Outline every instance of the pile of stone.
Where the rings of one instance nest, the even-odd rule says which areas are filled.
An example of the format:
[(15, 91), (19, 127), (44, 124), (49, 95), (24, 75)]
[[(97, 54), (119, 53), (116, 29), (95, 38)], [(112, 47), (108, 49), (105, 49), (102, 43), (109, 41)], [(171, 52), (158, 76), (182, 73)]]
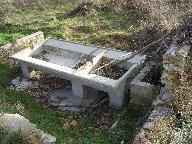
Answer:
[(169, 89), (165, 88), (162, 88), (160, 93), (158, 97), (153, 101), (153, 105), (154, 109), (153, 110), (150, 114), (147, 120), (144, 124), (140, 131), (135, 138), (134, 143), (137, 144), (142, 143), (147, 144), (151, 144), (153, 143), (149, 140), (154, 136), (151, 133), (151, 132), (156, 126), (157, 122), (161, 120), (163, 118), (170, 118), (172, 116), (173, 112), (172, 108), (169, 106), (171, 103), (172, 98), (172, 94), (170, 93)]
[(24, 91), (28, 89), (35, 89), (39, 88), (39, 84), (38, 81), (31, 81), (25, 78), (21, 77), (18, 76), (17, 78), (12, 80), (10, 84), (9, 88), (17, 91)]

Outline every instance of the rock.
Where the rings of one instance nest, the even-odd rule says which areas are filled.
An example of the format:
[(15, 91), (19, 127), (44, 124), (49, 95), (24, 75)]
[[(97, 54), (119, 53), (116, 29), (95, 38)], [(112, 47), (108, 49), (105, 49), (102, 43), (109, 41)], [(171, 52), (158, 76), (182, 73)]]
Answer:
[(164, 101), (169, 102), (173, 99), (172, 98), (171, 94), (169, 94), (167, 93), (163, 95), (159, 98)]
[(37, 89), (39, 87), (39, 83), (36, 81), (32, 81), (28, 83), (28, 87), (33, 89)]
[(23, 77), (21, 81), (24, 82), (28, 82), (28, 80), (27, 79)]
[(71, 128), (72, 127), (76, 127), (78, 124), (79, 123), (75, 120), (72, 120), (70, 123)]
[(173, 109), (165, 107), (159, 106), (155, 109), (158, 111), (158, 115), (161, 116), (167, 117), (171, 115), (173, 111), (171, 110)]
[[(91, 94), (88, 98), (84, 99), (80, 98), (81, 97), (74, 96), (72, 91), (71, 86), (70, 86), (63, 89), (59, 89), (54, 91), (49, 94), (48, 95), (48, 102), (52, 105), (59, 108), (56, 108), (60, 111), (67, 111), (77, 113), (81, 112), (85, 110), (85, 107), (79, 107), (82, 106), (88, 106), (95, 101), (94, 96), (93, 98)], [(90, 93), (92, 94), (91, 91)]]
[(8, 130), (14, 132), (19, 132), (23, 134), (24, 135), (29, 138), (29, 137), (33, 139), (40, 138), (41, 138), (40, 141), (43, 141), (44, 144), (54, 144), (56, 142), (56, 138), (50, 135), (45, 133), (39, 129), (37, 129), (35, 124), (29, 122), (29, 120), (22, 116), (18, 114), (3, 114), (1, 115), (0, 116), (0, 122), (3, 127)]
[(173, 44), (169, 47), (171, 48), (164, 54), (164, 58), (166, 56), (176, 56), (176, 52), (178, 48), (177, 47), (175, 44)]
[(34, 131), (36, 131), (35, 125), (34, 124), (30, 124), (29, 120), (18, 114), (2, 114), (0, 117), (0, 123), (6, 128), (12, 131), (16, 132), (21, 130), (21, 131), (26, 133), (30, 133)]
[(145, 137), (145, 131), (143, 130), (142, 129), (138, 136), (139, 138), (144, 139)]
[[(71, 89), (65, 88), (63, 89), (59, 89), (54, 91), (50, 93), (48, 97), (49, 97), (49, 102), (52, 103), (52, 102), (57, 103), (58, 106), (60, 102), (61, 103), (60, 101), (63, 100), (64, 102), (71, 97), (73, 96), (73, 93)], [(64, 103), (63, 106), (66, 106), (67, 102), (66, 104)]]
[(162, 99), (158, 99), (154, 101), (153, 104), (154, 107), (160, 106), (165, 104), (164, 101), (160, 100)]
[(69, 130), (70, 126), (68, 122), (64, 123), (63, 127), (64, 129), (65, 130)]
[(141, 130), (136, 136), (134, 140), (133, 144), (151, 144), (151, 142), (150, 141), (146, 139), (145, 132), (142, 128)]
[(33, 78), (35, 75), (35, 71), (33, 70), (30, 74), (30, 76), (28, 77)]
[(155, 108), (151, 113), (148, 119), (148, 120), (153, 121), (158, 117), (159, 113)]
[(15, 86), (20, 84), (20, 77), (17, 77), (17, 78), (11, 81), (11, 85), (14, 85)]
[(41, 138), (44, 144), (54, 144), (56, 142), (56, 138), (52, 136), (49, 134), (44, 133), (44, 135), (43, 133)]
[(161, 90), (160, 99), (164, 101), (169, 102), (172, 100), (172, 95), (169, 89), (167, 88), (162, 88)]
[(154, 128), (155, 127), (154, 122), (148, 122), (143, 125), (143, 129), (147, 129), (150, 130)]
[(27, 82), (23, 82), (23, 81), (18, 85), (16, 86), (16, 90), (21, 91), (23, 91), (29, 88), (29, 83)]
[(80, 108), (76, 107), (58, 107), (58, 110), (61, 111), (66, 111), (74, 113), (79, 113), (85, 111), (85, 108), (83, 107)]
[(37, 89), (39, 87), (39, 83), (36, 81), (28, 81), (28, 79), (24, 78), (17, 77), (17, 78), (11, 81), (11, 86), (9, 86), (17, 91), (25, 91), (27, 89)]

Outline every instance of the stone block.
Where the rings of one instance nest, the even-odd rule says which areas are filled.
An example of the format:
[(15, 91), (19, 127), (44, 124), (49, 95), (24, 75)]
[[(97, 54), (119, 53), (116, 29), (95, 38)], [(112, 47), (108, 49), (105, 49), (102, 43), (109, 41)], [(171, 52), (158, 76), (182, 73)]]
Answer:
[(130, 86), (130, 99), (131, 97), (130, 103), (132, 103), (138, 105), (142, 105), (147, 106), (152, 104), (154, 96), (156, 96), (159, 92), (159, 88), (152, 84), (148, 82), (144, 81), (145, 78), (151, 70), (151, 67), (148, 65), (146, 65), (135, 78), (131, 83)]
[(130, 94), (131, 98), (131, 101), (130, 102), (135, 104), (138, 105), (151, 105), (152, 102), (155, 95), (154, 90), (155, 90), (155, 86), (151, 85), (152, 84), (141, 82), (142, 81), (135, 83), (136, 82), (132, 82), (130, 88), (131, 90)]

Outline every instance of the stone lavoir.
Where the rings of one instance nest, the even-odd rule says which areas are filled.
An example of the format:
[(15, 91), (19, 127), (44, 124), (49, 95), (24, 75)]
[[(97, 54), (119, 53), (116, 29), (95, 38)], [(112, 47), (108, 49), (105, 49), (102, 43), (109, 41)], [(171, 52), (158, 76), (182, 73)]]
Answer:
[(29, 78), (32, 70), (38, 70), (67, 80), (71, 82), (71, 87), (64, 88), (59, 92), (58, 97), (64, 97), (65, 101), (62, 105), (67, 105), (84, 106), (91, 105), (103, 91), (108, 94), (109, 98), (110, 105), (117, 107), (121, 107), (122, 105), (128, 90), (130, 89), (130, 84), (140, 71), (145, 64), (146, 56), (139, 54), (132, 58), (123, 62), (118, 65), (111, 66), (117, 71), (119, 77), (110, 77), (109, 72), (114, 73), (110, 67), (104, 69), (105, 71), (105, 75), (100, 72), (93, 72), (96, 70), (102, 65), (111, 61), (119, 59), (123, 56), (127, 58), (127, 57), (131, 56), (132, 52), (127, 52), (111, 49), (107, 49), (91, 46), (86, 46), (66, 41), (48, 38), (40, 44), (35, 46), (24, 49), (13, 55), (10, 57), (20, 62), (23, 75), (25, 78)]

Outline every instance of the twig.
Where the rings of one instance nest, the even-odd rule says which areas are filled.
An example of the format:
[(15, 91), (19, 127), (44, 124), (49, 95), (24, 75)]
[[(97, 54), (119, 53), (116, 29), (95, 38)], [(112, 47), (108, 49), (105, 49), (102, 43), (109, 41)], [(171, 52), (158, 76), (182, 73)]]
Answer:
[(117, 128), (117, 125), (119, 121), (119, 120), (120, 119), (116, 120), (114, 124), (112, 125), (108, 131), (108, 133), (112, 131), (116, 126)]
[(107, 98), (103, 100), (97, 104), (96, 104), (90, 107), (93, 108), (94, 108), (100, 105), (108, 100), (110, 98)]
[(155, 57), (157, 55), (162, 48), (163, 47), (163, 43), (161, 43), (161, 44), (158, 48), (154, 55)]
[(120, 120), (121, 120), (125, 113), (127, 109), (125, 108), (121, 114), (115, 122), (116, 123), (112, 123), (114, 124), (109, 128), (108, 133), (109, 133), (116, 127), (117, 127), (118, 124)]
[[(100, 105), (108, 100), (110, 98), (107, 98), (103, 100), (97, 104), (93, 105), (94, 106), (90, 105), (84, 106), (80, 105), (76, 106), (74, 105), (70, 105), (60, 106), (62, 107), (68, 107), (81, 108), (94, 108)], [(59, 108), (61, 107), (59, 106), (55, 106), (53, 107)]]

